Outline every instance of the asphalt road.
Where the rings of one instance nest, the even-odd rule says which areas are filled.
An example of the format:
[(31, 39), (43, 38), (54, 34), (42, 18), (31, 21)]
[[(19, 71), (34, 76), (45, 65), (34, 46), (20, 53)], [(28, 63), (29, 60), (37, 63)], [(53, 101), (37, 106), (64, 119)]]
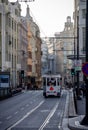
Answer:
[(66, 102), (67, 91), (65, 90), (62, 91), (62, 95), (60, 98), (56, 97), (50, 97), (45, 99), (43, 96), (43, 94), (42, 90), (40, 91), (28, 91), (18, 95), (2, 101), (0, 101), (0, 130), (50, 130), (61, 130), (63, 116), (64, 114)]

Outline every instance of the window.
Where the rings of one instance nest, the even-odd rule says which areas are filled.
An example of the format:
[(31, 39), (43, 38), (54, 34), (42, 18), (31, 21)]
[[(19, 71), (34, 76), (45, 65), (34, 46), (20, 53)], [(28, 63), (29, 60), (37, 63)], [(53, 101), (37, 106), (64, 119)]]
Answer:
[(85, 54), (85, 27), (82, 28), (83, 41), (83, 54)]
[(82, 18), (85, 19), (86, 17), (86, 9), (82, 9)]
[(31, 72), (32, 70), (32, 65), (28, 65), (28, 71)]
[(54, 78), (49, 79), (51, 78), (47, 78), (47, 85), (51, 86), (50, 85), (50, 84), (56, 86), (56, 79)]
[(8, 24), (10, 28), (11, 26), (11, 20), (9, 16), (8, 20)]
[(59, 78), (57, 78), (57, 84), (59, 87)]
[(1, 77), (1, 83), (8, 83), (9, 81), (9, 79), (7, 78)]

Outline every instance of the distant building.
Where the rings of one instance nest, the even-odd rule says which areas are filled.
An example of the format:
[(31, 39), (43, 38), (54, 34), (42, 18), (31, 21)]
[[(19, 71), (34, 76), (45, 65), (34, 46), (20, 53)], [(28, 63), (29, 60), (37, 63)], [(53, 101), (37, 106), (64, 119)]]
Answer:
[[(27, 20), (29, 26), (30, 38), (29, 44), (28, 47), (28, 51), (31, 46), (31, 52), (32, 56), (31, 54), (32, 58), (32, 66), (30, 66), (29, 61), (28, 59), (28, 63), (29, 67), (28, 66), (29, 70), (28, 68), (29, 72), (28, 70), (28, 75), (32, 84), (35, 84), (36, 83), (39, 88), (41, 85), (40, 86), (41, 82), (41, 44), (40, 31), (38, 25), (35, 23), (30, 15), (30, 10), (28, 4), (27, 6), (27, 10), (26, 17), (25, 17)], [(30, 77), (30, 69), (32, 69), (32, 73)]]
[(48, 73), (48, 47), (45, 41), (43, 39), (42, 41), (41, 48), (42, 54), (41, 61), (42, 65), (41, 70), (42, 75)]
[(68, 15), (67, 20), (65, 23), (64, 29), (63, 31), (59, 33), (55, 33), (56, 41), (55, 49), (56, 51), (56, 71), (64, 75), (65, 76), (66, 74), (67, 76), (69, 72), (70, 73), (69, 69), (70, 70), (72, 66), (72, 61), (67, 58), (68, 55), (73, 54), (74, 54), (74, 32), (73, 23), (71, 21), (71, 17), (69, 16)]
[(50, 37), (46, 39), (48, 48), (48, 53), (49, 51), (48, 56), (48, 63), (49, 73), (55, 74), (56, 73), (56, 69), (55, 58), (55, 38), (51, 37)]

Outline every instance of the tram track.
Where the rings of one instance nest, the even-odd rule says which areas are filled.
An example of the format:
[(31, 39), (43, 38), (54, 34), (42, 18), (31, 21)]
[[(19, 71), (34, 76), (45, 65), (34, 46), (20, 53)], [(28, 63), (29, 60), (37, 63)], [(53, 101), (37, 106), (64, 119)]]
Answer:
[[(65, 98), (66, 94), (63, 92), (62, 96), (60, 97), (62, 98), (54, 98), (42, 99), (42, 101), (40, 101), (38, 105), (33, 108), (28, 112), (19, 120), (11, 126), (5, 130), (22, 130), (23, 127), (26, 130), (29, 128), (29, 130), (44, 130), (42, 129), (49, 130), (47, 129), (53, 126), (53, 130), (55, 125), (55, 129), (60, 130), (62, 123), (61, 124), (62, 120), (64, 111), (65, 107), (64, 108), (65, 104), (65, 103), (63, 105), (63, 101), (65, 102), (66, 96)], [(54, 124), (53, 125), (55, 119), (56, 120), (58, 121), (56, 123), (58, 124)], [(53, 120), (53, 123), (52, 122)]]

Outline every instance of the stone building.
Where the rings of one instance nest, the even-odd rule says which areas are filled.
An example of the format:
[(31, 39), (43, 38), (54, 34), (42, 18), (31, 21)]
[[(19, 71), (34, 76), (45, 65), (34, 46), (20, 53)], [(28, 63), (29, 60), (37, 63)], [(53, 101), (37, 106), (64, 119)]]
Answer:
[(41, 44), (40, 31), (38, 26), (33, 20), (30, 14), (30, 10), (28, 4), (27, 6), (27, 10), (26, 17), (24, 18), (26, 18), (29, 25), (30, 37), (30, 44), (28, 47), (29, 48), (30, 45), (31, 48), (32, 56), (31, 54), (32, 58), (32, 66), (28, 66), (32, 69), (32, 73), (30, 78), (29, 76), (31, 83), (32, 84), (34, 85), (35, 83), (39, 88), (41, 85)]
[(0, 50), (2, 50), (0, 56), (1, 56), (0, 60), (1, 58), (0, 65), (1, 67), (1, 71), (9, 71), (10, 73), (10, 78), (11, 86), (15, 87), (17, 85), (18, 81), (17, 76), (18, 78), (17, 74), (18, 76), (18, 70), (21, 69), (21, 64), (19, 60), (19, 56), (17, 51), (20, 49), (19, 40), (19, 27), (20, 15), (21, 11), (20, 4), (17, 2), (14, 3), (14, 2), (3, 1), (3, 4), (1, 0), (0, 5), (0, 28), (1, 26), (0, 33), (1, 31), (0, 40), (0, 44), (1, 48)]
[(67, 18), (67, 21), (65, 22), (64, 29), (62, 32), (58, 33), (55, 34), (56, 40), (56, 46), (55, 44), (56, 52), (56, 65), (57, 63), (56, 67), (57, 69), (56, 71), (60, 73), (64, 76), (70, 76), (70, 70), (72, 67), (72, 61), (67, 58), (68, 55), (74, 54), (74, 32), (73, 23), (71, 22), (71, 18), (69, 15)]
[(42, 41), (41, 48), (42, 54), (41, 61), (42, 65), (41, 70), (42, 75), (45, 74), (47, 74), (49, 70), (48, 65), (48, 47), (45, 41), (43, 39)]
[[(19, 59), (21, 63), (21, 69), (19, 71), (19, 83), (23, 83), (27, 82), (27, 76), (28, 68), (27, 64), (28, 56), (28, 31), (27, 22), (23, 16), (20, 17), (19, 30), (19, 34), (20, 38), (19, 36), (20, 42), (20, 50), (18, 50), (18, 54), (20, 55), (20, 59)], [(22, 72), (24, 76), (23, 77), (21, 76), (22, 74)]]

